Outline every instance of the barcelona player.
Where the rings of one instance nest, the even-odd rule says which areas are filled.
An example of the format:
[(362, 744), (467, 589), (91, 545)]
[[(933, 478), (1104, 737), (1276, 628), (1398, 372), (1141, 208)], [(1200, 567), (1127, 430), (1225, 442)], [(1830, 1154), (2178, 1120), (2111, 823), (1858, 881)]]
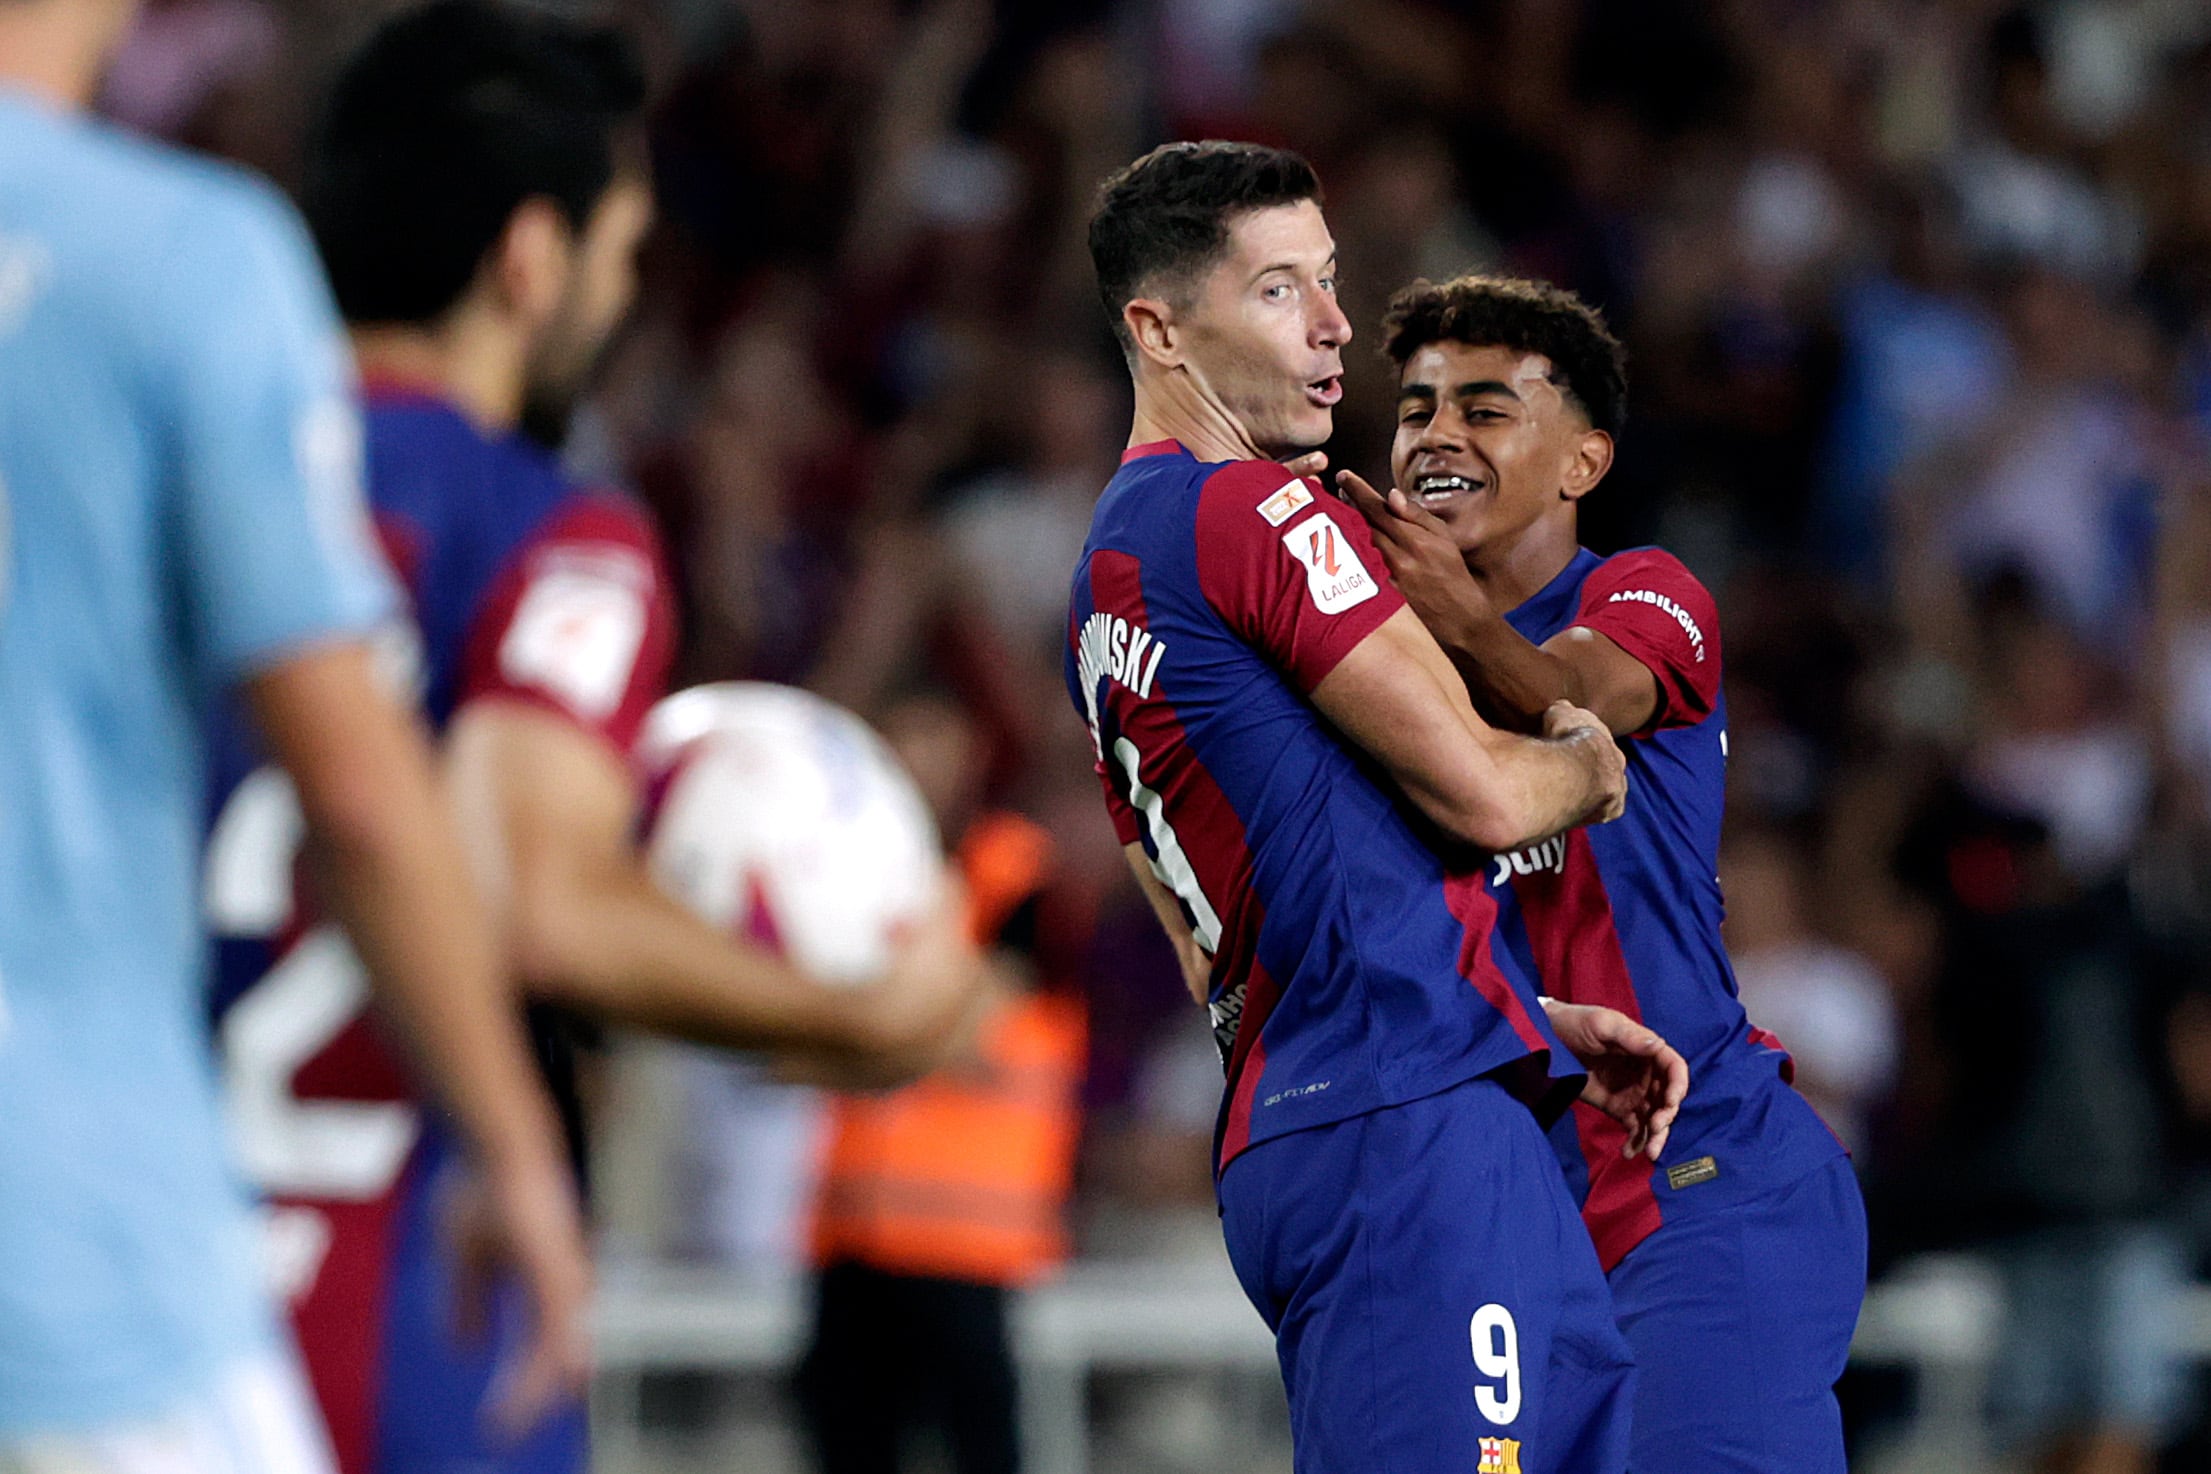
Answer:
[(1546, 710), (1540, 737), (1511, 736), (1480, 721), (1440, 649), (1390, 585), (1365, 524), (1279, 463), (1329, 437), (1350, 328), (1335, 300), (1335, 254), (1312, 169), (1293, 154), (1216, 141), (1160, 147), (1106, 181), (1090, 225), (1090, 252), (1135, 382), (1136, 418), (1122, 467), (1103, 493), (1074, 581), (1065, 665), (1069, 690), (1092, 735), (1106, 801), (1133, 869), (1212, 1015), (1228, 1075), (1217, 1131), (1218, 1190), (1231, 1257), (1248, 1295), (1276, 1333), (1300, 1471), (1567, 1469), (1612, 1474), (1624, 1468), (1633, 1371), (1595, 1255), (1543, 1138), (1543, 1125), (1580, 1092), (1623, 1119), (1628, 1149), (1656, 1153), (1686, 1082), (1680, 1059), (1653, 1033), (1608, 1010), (1547, 1004), (1492, 939), (1489, 859), (1620, 811), (1622, 756), (1595, 716), (1563, 701)]
[(1650, 547), (1601, 558), (1577, 544), (1577, 507), (1608, 472), (1624, 414), (1623, 353), (1599, 316), (1570, 293), (1526, 280), (1474, 277), (1407, 288), (1390, 305), (1384, 347), (1401, 374), (1387, 501), (1349, 471), (1337, 479), (1371, 524), (1389, 573), (1449, 654), (1479, 710), (1502, 727), (1534, 731), (1556, 699), (1586, 704), (1627, 748), (1632, 796), (1620, 820), (1498, 856), (1489, 874), (1501, 943), (1554, 997), (1613, 1007), (1658, 1029), (1688, 1057), (1694, 1083), (1673, 1129), (1668, 1162), (1623, 1157), (1619, 1124), (1579, 1105), (1552, 1135), (1611, 1286), (1620, 1326), (1640, 1363), (1631, 1467), (1644, 1474), (1842, 1474), (1845, 1455), (1833, 1385), (1843, 1369), (1866, 1283), (1863, 1203), (1843, 1147), (1789, 1083), (1788, 1056), (1744, 1017), (1723, 943), (1717, 867), (1727, 746), (1720, 629), (1712, 597), (1675, 557)]
[(297, 214), (273, 190), (237, 171), (129, 138), (83, 115), (103, 62), (136, 10), (127, 0), (0, 0), (0, 1280), (0, 1470), (53, 1474), (326, 1474), (330, 1457), (260, 1273), (248, 1199), (228, 1150), (204, 1028), (205, 938), (196, 912), (206, 713), (227, 692), (243, 702), (287, 785), (325, 893), (367, 965), (348, 974), (403, 1030), (470, 1151), (532, 1289), (534, 1335), (508, 1386), (517, 1417), (584, 1379), (589, 1265), (552, 1109), (532, 1069), (498, 948), (416, 723), (375, 678), (369, 637), (393, 596), (366, 529), (343, 337)]
[[(734, 1046), (782, 1049), (820, 1076), (874, 1081), (918, 1073), (964, 1014), (980, 971), (949, 913), (877, 984), (833, 990), (701, 921), (654, 885), (633, 842), (645, 796), (626, 756), (673, 653), (672, 601), (655, 528), (623, 494), (574, 484), (517, 427), (527, 410), (556, 419), (626, 310), (651, 205), (634, 119), (643, 93), (636, 61), (620, 34), (482, 0), (442, 0), (392, 19), (344, 67), (308, 160), (305, 210), (354, 341), (367, 395), (367, 475), (376, 527), (405, 590), (407, 621), (393, 649), (442, 735), (448, 778), (497, 903), (520, 980), (538, 1000), (541, 1058), (559, 1086), (572, 1074), (567, 1021), (578, 1013)], [(213, 847), (225, 931), (221, 1026), (233, 1089), (255, 1105), (244, 1146), (271, 1205), (301, 1343), (344, 1470), (580, 1470), (588, 1433), (579, 1399), (527, 1431), (496, 1426), (498, 1349), (517, 1323), (496, 1295), (481, 1340), (458, 1333), (471, 1304), (469, 1258), (446, 1252), (437, 1223), (473, 1217), (439, 1123), (401, 1088), (339, 950), (287, 898), (282, 795), (257, 774), (260, 749), (236, 732), (225, 743)]]

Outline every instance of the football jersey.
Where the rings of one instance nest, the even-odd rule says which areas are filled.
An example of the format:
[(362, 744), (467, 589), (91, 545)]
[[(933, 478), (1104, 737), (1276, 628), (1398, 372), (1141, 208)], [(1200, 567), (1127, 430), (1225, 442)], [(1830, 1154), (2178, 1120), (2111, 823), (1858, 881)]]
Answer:
[(1217, 1168), (1257, 1141), (1421, 1097), (1493, 1071), (1545, 1113), (1578, 1090), (1578, 1067), (1551, 1033), (1533, 988), (1494, 955), (1484, 855), (1444, 844), (1370, 760), (1345, 742), (1313, 706), (1309, 695), (1346, 655), (1402, 606), (1362, 520), (1271, 461), (1201, 463), (1174, 441), (1132, 448), (1102, 496), (1074, 581), (1065, 669), (1069, 692), (1091, 731), (1107, 804), (1124, 844), (1138, 841), (1211, 961), (1210, 1007), (1228, 1078), (1217, 1131)]
[(1604, 635), (1651, 670), (1659, 685), (1659, 706), (1647, 728), (1622, 741), (1629, 767), (1628, 808), (1612, 823), (1575, 830), (1491, 861), (1500, 942), (1556, 999), (1614, 1007), (1654, 1029), (1685, 1056), (1692, 1084), (1661, 1163), (1619, 1157), (1625, 1128), (1583, 1103), (1553, 1127), (1552, 1137), (1607, 1271), (1671, 1215), (1722, 1206), (1785, 1184), (1836, 1156), (1841, 1145), (1786, 1083), (1792, 1068), (1778, 1041), (1747, 1022), (1721, 936), (1722, 904), (1717, 867), (1724, 799), (1726, 728), (1719, 621), (1712, 597), (1677, 559), (1647, 547), (1603, 559), (1583, 549), (1553, 581), (1507, 616), (1514, 629), (1538, 645), (1573, 625)]
[(240, 172), (147, 143), (0, 89), (0, 1075), (0, 1442), (43, 1430), (87, 1430), (166, 1414), (278, 1344), (278, 1323), (260, 1283), (247, 1197), (225, 1145), (204, 1026), (205, 942), (196, 913), (206, 714), (221, 690), (317, 642), (359, 636), (383, 617), (393, 598), (359, 502), (359, 435), (342, 337), (303, 227), (278, 194)]
[[(234, 724), (217, 744), (217, 803), (210, 841), (208, 907), (221, 943), (216, 1015), (248, 1170), (269, 1199), (270, 1240), (309, 1370), (345, 1474), (465, 1461), (444, 1445), (480, 1434), (479, 1396), (499, 1339), (476, 1354), (452, 1339), (434, 1216), (440, 1169), (454, 1148), (421, 1105), (367, 1013), (364, 975), (342, 937), (294, 894), (292, 856), (299, 829), (289, 789)], [(392, 644), (394, 670), (409, 673), (436, 728), (473, 700), (517, 701), (554, 714), (625, 754), (665, 679), (673, 647), (672, 599), (656, 534), (643, 511), (623, 496), (574, 488), (549, 457), (517, 435), (487, 436), (435, 395), (389, 384), (369, 388), (367, 470), (376, 524), (407, 593), (411, 623)], [(581, 1457), (581, 1415), (540, 1430), (507, 1467), (568, 1467)]]

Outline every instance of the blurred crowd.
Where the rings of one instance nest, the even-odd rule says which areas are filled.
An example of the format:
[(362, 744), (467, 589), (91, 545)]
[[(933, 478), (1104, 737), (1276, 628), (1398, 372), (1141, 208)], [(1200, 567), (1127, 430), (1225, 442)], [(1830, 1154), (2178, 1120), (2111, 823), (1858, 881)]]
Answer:
[[(664, 517), (687, 601), (683, 682), (742, 677), (801, 682), (894, 732), (950, 830), (993, 808), (1032, 815), (1059, 846), (1035, 966), (1089, 1001), (1091, 1052), (1077, 1238), (1102, 1250), (1185, 1232), (1211, 1241), (1207, 1152), (1219, 1072), (1166, 945), (1125, 875), (1060, 678), (1068, 574), (1126, 431), (1127, 391), (1082, 245), (1092, 187), (1160, 139), (1227, 135), (1295, 147), (1320, 169), (1354, 327), (1371, 343), (1389, 293), (1415, 277), (1500, 269), (1564, 283), (1600, 306), (1630, 348), (1630, 418), (1616, 469), (1582, 514), (1593, 547), (1664, 543), (1716, 590), (1725, 621), (1732, 780), (1725, 871), (1731, 943), (1751, 1015), (1792, 1045), (1802, 1087), (1855, 1150), (1874, 1210), (1876, 1269), (1926, 1249), (1975, 1248), (1998, 1267), (2013, 1304), (1998, 1416), (2055, 1467), (2126, 1469), (2195, 1437), (2187, 1366), (2161, 1349), (2178, 1286), (2211, 1266), (2211, 16), (2199, 0), (1062, 0), (624, 0), (656, 77), (652, 153), (661, 216), (644, 258), (641, 307), (567, 441), (578, 467), (637, 488)], [(319, 77), (380, 7), (327, 0), (167, 0), (153, 5), (107, 92), (112, 115), (290, 178)], [(1331, 458), (1374, 475), (1385, 465), (1393, 383), (1355, 343)]]

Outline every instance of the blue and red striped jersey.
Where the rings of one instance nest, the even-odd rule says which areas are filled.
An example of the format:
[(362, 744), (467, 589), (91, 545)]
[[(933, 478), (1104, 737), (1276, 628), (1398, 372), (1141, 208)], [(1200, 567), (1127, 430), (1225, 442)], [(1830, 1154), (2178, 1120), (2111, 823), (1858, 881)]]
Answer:
[[(495, 1341), (434, 1355), (424, 1348), (444, 1345), (445, 1239), (434, 1231), (439, 1165), (455, 1153), (437, 1113), (422, 1105), (370, 1012), (364, 974), (336, 931), (294, 887), (299, 824), (290, 792), (234, 710), (215, 734), (207, 896), (219, 944), (214, 1005), (244, 1165), (265, 1199), (280, 1276), (309, 1374), (343, 1474), (425, 1465), (427, 1444), (456, 1464), (478, 1435), (475, 1399), (499, 1349)], [(408, 600), (401, 648), (431, 724), (441, 730), (472, 701), (527, 703), (625, 753), (664, 686), (674, 647), (673, 597), (657, 534), (643, 508), (619, 494), (575, 487), (546, 454), (517, 434), (488, 435), (430, 391), (371, 385), (366, 420), (366, 478), (377, 529)], [(546, 1424), (495, 1468), (559, 1472), (582, 1466), (581, 1409)]]
[(1629, 803), (1623, 816), (1493, 860), (1489, 876), (1502, 947), (1556, 999), (1609, 1006), (1645, 1022), (1681, 1051), (1691, 1070), (1691, 1089), (1660, 1164), (1620, 1158), (1623, 1127), (1581, 1103), (1552, 1129), (1552, 1137), (1607, 1271), (1670, 1216), (1737, 1202), (1784, 1184), (1839, 1154), (1841, 1145), (1787, 1084), (1792, 1067), (1778, 1040), (1749, 1025), (1720, 934), (1723, 908), (1717, 871), (1727, 755), (1720, 630), (1713, 598), (1678, 560), (1661, 550), (1645, 547), (1604, 559), (1584, 549), (1545, 588), (1507, 615), (1515, 630), (1538, 645), (1574, 625), (1605, 635), (1653, 672), (1661, 693), (1651, 724), (1623, 741), (1629, 765)]
[(1551, 1033), (1532, 984), (1491, 950), (1495, 903), (1485, 884), (1485, 855), (1450, 846), (1314, 708), (1309, 695), (1343, 658), (1403, 605), (1361, 520), (1273, 461), (1201, 462), (1173, 441), (1132, 448), (1101, 498), (1074, 581), (1065, 668), (1070, 694), (1092, 733), (1107, 803), (1124, 844), (1140, 841), (1156, 876), (1176, 894), (1195, 938), (1212, 959), (1209, 1002), (1227, 1073), (1215, 1165), (1269, 1137), (1402, 1103), (1492, 1071), (1545, 1114), (1577, 1093), (1580, 1069)]

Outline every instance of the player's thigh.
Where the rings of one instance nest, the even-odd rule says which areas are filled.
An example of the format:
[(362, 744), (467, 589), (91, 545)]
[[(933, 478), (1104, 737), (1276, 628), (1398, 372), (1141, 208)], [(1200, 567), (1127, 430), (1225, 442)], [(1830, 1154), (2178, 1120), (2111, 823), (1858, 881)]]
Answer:
[(1521, 1467), (1616, 1471), (1624, 1465), (1626, 1401), (1633, 1374), (1612, 1323), (1607, 1289), (1542, 1135), (1523, 1106), (1488, 1081), (1265, 1144), (1233, 1163), (1223, 1182), (1224, 1216), (1240, 1278), (1277, 1331), (1300, 1474), (1373, 1469), (1402, 1474), (1501, 1474)]
[(63, 1435), (41, 1435), (14, 1442), (0, 1437), (0, 1474), (334, 1474), (333, 1460), (303, 1378), (288, 1351), (267, 1353), (232, 1365), (210, 1388), (165, 1416), (110, 1428)]
[(1840, 1412), (1832, 1387), (1843, 1371), (1865, 1288), (1865, 1223), (1861, 1199), (1847, 1159), (1841, 1158), (1766, 1198), (1698, 1218), (1678, 1219), (1638, 1246), (1610, 1275), (1622, 1328), (1642, 1367), (1635, 1412), (1633, 1468), (1640, 1474), (1838, 1474), (1845, 1468)]

